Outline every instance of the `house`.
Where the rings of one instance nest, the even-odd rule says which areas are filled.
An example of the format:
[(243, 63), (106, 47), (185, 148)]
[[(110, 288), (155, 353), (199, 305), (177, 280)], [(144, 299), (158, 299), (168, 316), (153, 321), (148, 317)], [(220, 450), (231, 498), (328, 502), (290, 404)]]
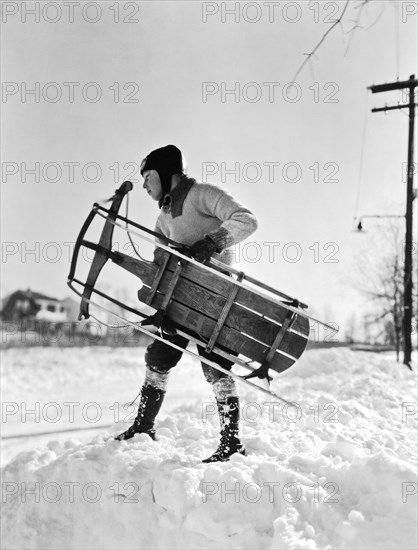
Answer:
[[(61, 328), (62, 334), (61, 343), (66, 340), (73, 345), (75, 341), (80, 345), (102, 343), (112, 346), (143, 345), (149, 345), (152, 341), (151, 337), (137, 330), (132, 331), (129, 327), (118, 327), (117, 321), (114, 327), (110, 327), (105, 324), (101, 324), (94, 320), (90, 320), (78, 322), (78, 316), (80, 308), (80, 302), (68, 297), (62, 300), (28, 289), (26, 291), (18, 290), (7, 296), (1, 301), (0, 320), (4, 322), (22, 323), (22, 330), (40, 330), (49, 343), (48, 332), (45, 332), (45, 323), (48, 328), (52, 325), (64, 323)], [(107, 316), (103, 316), (104, 322), (108, 321)]]
[(57, 322), (62, 322), (75, 320), (73, 312), (74, 308), (70, 301), (75, 302), (69, 298), (66, 300), (59, 300), (41, 293), (32, 291), (28, 288), (26, 291), (18, 290), (9, 295), (2, 300), (1, 309), (1, 320), (6, 321), (41, 320)]

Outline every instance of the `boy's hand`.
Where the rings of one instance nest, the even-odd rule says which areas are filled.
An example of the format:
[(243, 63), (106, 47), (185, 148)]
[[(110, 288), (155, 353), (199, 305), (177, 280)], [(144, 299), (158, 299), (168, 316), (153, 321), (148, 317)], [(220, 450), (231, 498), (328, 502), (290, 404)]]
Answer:
[(204, 263), (210, 260), (211, 256), (216, 252), (217, 248), (216, 244), (209, 237), (205, 237), (205, 238), (194, 243), (191, 247), (190, 251), (193, 258), (199, 262)]

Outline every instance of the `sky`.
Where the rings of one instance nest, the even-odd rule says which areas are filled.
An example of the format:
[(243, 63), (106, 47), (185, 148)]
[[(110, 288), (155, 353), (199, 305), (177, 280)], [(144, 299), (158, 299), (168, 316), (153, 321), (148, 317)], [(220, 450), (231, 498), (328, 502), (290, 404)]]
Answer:
[[(380, 252), (368, 237), (383, 228), (374, 219), (364, 220), (368, 234), (354, 233), (354, 216), (405, 213), (408, 119), (406, 110), (371, 114), (371, 108), (406, 101), (401, 92), (370, 94), (369, 85), (408, 79), (417, 67), (417, 2), (372, 1), (367, 4), (351, 0), (341, 23), (332, 30), (298, 76), (295, 84), (291, 84), (299, 66), (343, 11), (346, 2), (206, 2), (173, 0), (162, 2), (25, 2), (2, 2), (2, 72), (1, 295), (26, 287), (62, 299), (71, 293), (66, 285), (72, 246), (93, 203), (108, 198), (124, 179), (135, 180), (129, 203), (129, 217), (152, 229), (159, 210), (143, 191), (137, 165), (153, 149), (173, 142), (186, 157), (190, 177), (225, 187), (256, 214), (260, 225), (256, 233), (236, 248), (239, 269), (307, 303), (325, 321), (337, 323), (343, 329), (352, 313), (360, 317), (368, 306), (352, 285), (360, 256), (376, 257)], [(111, 267), (103, 275), (116, 290), (139, 286)]]

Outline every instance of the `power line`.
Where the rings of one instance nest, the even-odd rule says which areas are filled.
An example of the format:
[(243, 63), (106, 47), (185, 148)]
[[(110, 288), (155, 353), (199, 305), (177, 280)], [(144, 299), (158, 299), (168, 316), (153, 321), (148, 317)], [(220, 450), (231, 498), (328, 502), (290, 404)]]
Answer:
[(355, 206), (355, 214), (354, 219), (357, 219), (360, 197), (362, 180), (363, 168), (364, 153), (365, 147), (365, 140), (369, 105), (368, 107), (369, 94), (366, 89), (366, 96), (364, 116), (361, 142), (358, 180), (356, 199)]

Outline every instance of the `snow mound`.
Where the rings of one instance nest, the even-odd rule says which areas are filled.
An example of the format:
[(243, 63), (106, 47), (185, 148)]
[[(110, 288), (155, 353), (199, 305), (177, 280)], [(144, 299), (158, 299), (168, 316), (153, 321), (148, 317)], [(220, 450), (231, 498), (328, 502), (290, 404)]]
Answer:
[(3, 470), (3, 548), (66, 548), (226, 548), (287, 548), (291, 549), (340, 548), (415, 548), (417, 533), (416, 427), (417, 421), (415, 385), (416, 377), (394, 362), (392, 357), (338, 350), (309, 351), (299, 366), (275, 379), (275, 391), (299, 404), (292, 409), (269, 403), (242, 388), (242, 436), (248, 456), (236, 455), (229, 463), (202, 464), (201, 460), (213, 452), (218, 442), (217, 418), (199, 401), (180, 406), (159, 421), (156, 442), (143, 434), (127, 442), (116, 442), (112, 436), (125, 427), (121, 424), (84, 442), (73, 439), (49, 442), (47, 446), (20, 453)]

